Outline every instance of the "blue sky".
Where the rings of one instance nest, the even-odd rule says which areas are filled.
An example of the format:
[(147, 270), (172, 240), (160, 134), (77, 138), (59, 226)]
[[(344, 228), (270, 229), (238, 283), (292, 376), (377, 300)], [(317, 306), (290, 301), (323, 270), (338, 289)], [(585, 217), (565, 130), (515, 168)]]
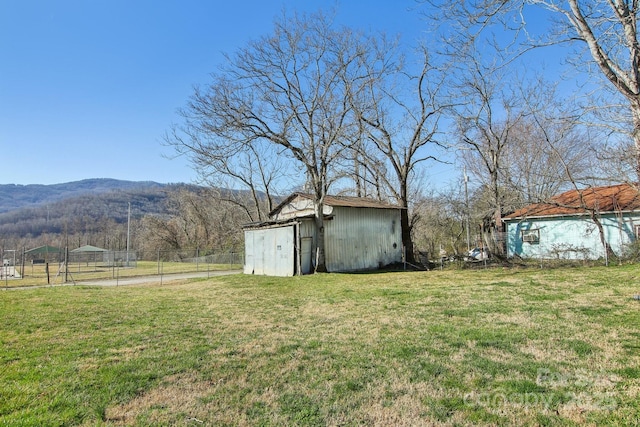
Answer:
[[(196, 0), (54, 0), (0, 0), (0, 184), (52, 184), (91, 178), (111, 178), (140, 181), (175, 182), (194, 182), (196, 175), (185, 158), (170, 159), (174, 154), (171, 148), (162, 145), (162, 136), (179, 118), (175, 111), (186, 103), (194, 85), (207, 83), (208, 75), (223, 61), (221, 52), (232, 52), (247, 42), (271, 31), (273, 21), (283, 10), (312, 11), (333, 8), (337, 3), (327, 0), (255, 0), (233, 1)], [(426, 28), (412, 0), (343, 0), (337, 4), (337, 21), (355, 28), (386, 31), (390, 34), (400, 34), (404, 42), (413, 43)]]

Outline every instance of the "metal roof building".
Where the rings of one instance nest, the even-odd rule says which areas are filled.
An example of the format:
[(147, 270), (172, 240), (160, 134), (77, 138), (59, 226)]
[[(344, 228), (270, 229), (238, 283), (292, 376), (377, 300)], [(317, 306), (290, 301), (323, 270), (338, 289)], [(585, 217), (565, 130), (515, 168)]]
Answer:
[(62, 249), (52, 246), (48, 245), (44, 245), (39, 247), (28, 250), (24, 252), (25, 258), (35, 262), (46, 262), (55, 260), (58, 261), (64, 256)]
[(25, 251), (25, 254), (31, 255), (52, 254), (57, 254), (61, 252), (60, 248), (48, 245), (44, 245), (46, 246), (42, 246), (28, 250)]
[[(342, 272), (375, 269), (402, 261), (402, 239), (400, 217), (401, 207), (370, 199), (341, 196), (326, 196), (324, 202), (325, 258), (327, 270), (331, 272)], [(316, 229), (314, 219), (314, 200), (312, 196), (301, 193), (294, 193), (277, 206), (270, 214), (270, 220), (262, 223), (248, 224), (244, 226), (245, 243), (245, 258), (244, 273), (279, 276), (288, 276), (311, 273), (314, 269), (316, 248)]]

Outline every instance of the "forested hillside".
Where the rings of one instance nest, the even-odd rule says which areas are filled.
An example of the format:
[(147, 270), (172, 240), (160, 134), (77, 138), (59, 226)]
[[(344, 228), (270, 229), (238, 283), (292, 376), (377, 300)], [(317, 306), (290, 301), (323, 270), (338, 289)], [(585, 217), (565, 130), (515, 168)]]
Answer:
[(36, 207), (61, 201), (79, 196), (104, 194), (118, 190), (131, 192), (159, 190), (167, 185), (153, 182), (143, 182), (125, 181), (105, 178), (103, 179), (90, 179), (73, 182), (49, 185), (34, 184), (30, 185), (0, 184), (0, 213), (8, 212), (25, 207)]
[(113, 223), (119, 224), (127, 222), (128, 206), (130, 202), (133, 218), (136, 219), (148, 214), (163, 214), (167, 212), (164, 202), (171, 187), (154, 187), (131, 190), (116, 190), (95, 194), (87, 194), (65, 198), (54, 202), (42, 203), (33, 206), (20, 208), (0, 213), (0, 235), (8, 237), (34, 237), (44, 234), (74, 234), (80, 232), (92, 232)]
[(43, 236), (70, 236), (108, 234), (120, 225), (127, 222), (129, 203), (131, 204), (131, 219), (136, 222), (147, 215), (168, 216), (166, 200), (169, 194), (187, 186), (183, 184), (160, 184), (152, 182), (135, 182), (110, 179), (92, 179), (82, 181), (51, 185), (0, 185), (0, 240), (5, 242), (19, 240), (36, 241)]
[[(148, 251), (217, 248), (241, 245), (241, 224), (250, 221), (236, 203), (230, 202), (230, 198), (243, 197), (243, 192), (214, 189), (185, 184), (160, 184), (152, 182), (135, 182), (106, 179), (97, 179), (54, 185), (0, 185), (0, 249), (31, 248), (44, 245), (73, 248), (88, 244), (111, 249), (121, 249), (126, 247), (128, 234), (134, 248)], [(129, 204), (131, 208), (131, 216), (128, 222)]]

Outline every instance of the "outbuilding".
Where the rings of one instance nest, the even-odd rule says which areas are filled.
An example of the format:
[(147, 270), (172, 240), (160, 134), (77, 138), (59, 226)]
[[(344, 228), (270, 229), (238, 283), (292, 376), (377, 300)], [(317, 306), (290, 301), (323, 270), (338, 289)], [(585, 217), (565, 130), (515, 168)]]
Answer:
[[(401, 207), (372, 199), (342, 196), (325, 196), (323, 211), (324, 216), (325, 260), (327, 270), (331, 272), (344, 272), (376, 269), (402, 261)], [(291, 276), (299, 274), (308, 274), (314, 271), (317, 233), (314, 218), (314, 197), (303, 193), (294, 193), (281, 202), (269, 215), (269, 221), (244, 225), (245, 249), (244, 274), (250, 274), (277, 276)]]
[(606, 256), (597, 221), (602, 227), (604, 240), (614, 253), (621, 255), (629, 245), (637, 240), (640, 234), (640, 193), (633, 184), (620, 184), (610, 186), (594, 187), (581, 190), (571, 190), (551, 198), (548, 202), (529, 205), (505, 217), (507, 236), (507, 256), (519, 256), (525, 258), (598, 259)]
[(25, 257), (25, 261), (29, 260), (32, 264), (43, 264), (47, 262), (54, 261), (60, 261), (60, 258), (63, 257), (62, 251), (60, 248), (48, 245), (45, 245), (25, 251), (24, 253)]

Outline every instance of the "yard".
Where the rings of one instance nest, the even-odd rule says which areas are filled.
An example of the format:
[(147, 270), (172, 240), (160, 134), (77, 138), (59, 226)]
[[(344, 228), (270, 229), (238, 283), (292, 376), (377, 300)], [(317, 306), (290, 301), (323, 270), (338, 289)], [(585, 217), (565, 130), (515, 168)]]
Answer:
[(628, 265), (613, 267), (505, 270), (501, 269), (363, 274), (325, 274), (287, 279), (238, 275), (154, 286), (102, 287), (60, 287), (0, 292), (0, 425), (514, 425), (637, 425), (640, 415), (640, 302), (632, 298), (640, 292), (640, 267)]

